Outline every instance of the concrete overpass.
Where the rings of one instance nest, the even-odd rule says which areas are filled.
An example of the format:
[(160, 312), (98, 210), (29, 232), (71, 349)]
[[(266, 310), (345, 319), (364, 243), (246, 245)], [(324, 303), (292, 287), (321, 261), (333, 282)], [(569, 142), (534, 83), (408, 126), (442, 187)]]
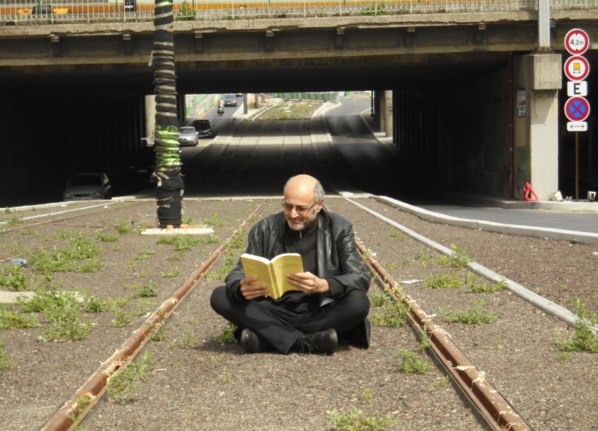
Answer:
[[(549, 49), (538, 49), (538, 19), (536, 11), (452, 14), (362, 16), (174, 22), (178, 91), (184, 93), (254, 92), (320, 90), (392, 90), (393, 139), (408, 160), (452, 187), (500, 196), (522, 198), (521, 186), (530, 181), (541, 200), (558, 189), (570, 195), (572, 166), (562, 166), (571, 161), (572, 135), (563, 132), (562, 104), (566, 98), (561, 81), (564, 36), (572, 27), (584, 28), (597, 42), (596, 10), (554, 11), (551, 16)], [(105, 165), (125, 163), (144, 137), (144, 95), (152, 93), (153, 70), (148, 65), (153, 42), (153, 23), (128, 21), (119, 23), (6, 26), (0, 28), (0, 89), (5, 99), (0, 120), (5, 136), (0, 147), (1, 158), (12, 162), (0, 174), (2, 183), (19, 183), (29, 188), (55, 181), (57, 187), (64, 182), (64, 173), (75, 166), (93, 168), (98, 158)], [(582, 136), (584, 180), (588, 186), (595, 184), (591, 133)], [(516, 102), (526, 101), (525, 116), (517, 116)], [(596, 57), (593, 47), (585, 56), (595, 65)], [(32, 161), (31, 154), (43, 155)]]

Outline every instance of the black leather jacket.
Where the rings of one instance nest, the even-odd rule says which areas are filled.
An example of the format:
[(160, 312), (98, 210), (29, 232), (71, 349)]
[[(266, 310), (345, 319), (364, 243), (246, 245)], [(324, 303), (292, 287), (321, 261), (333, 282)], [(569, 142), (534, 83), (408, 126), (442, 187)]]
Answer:
[[(317, 220), (316, 246), (317, 276), (327, 280), (334, 288), (330, 294), (321, 294), (320, 303), (325, 302), (327, 298), (334, 298), (339, 297), (354, 289), (358, 289), (367, 292), (370, 284), (370, 278), (368, 270), (361, 260), (356, 248), (352, 224), (346, 217), (322, 209), (318, 215)], [(282, 212), (265, 217), (254, 225), (249, 232), (246, 253), (258, 255), (270, 259), (284, 252), (283, 247), (283, 239), (286, 221)], [(241, 281), (245, 276), (240, 260), (224, 281), (231, 297), (238, 300), (245, 300), (239, 290)]]

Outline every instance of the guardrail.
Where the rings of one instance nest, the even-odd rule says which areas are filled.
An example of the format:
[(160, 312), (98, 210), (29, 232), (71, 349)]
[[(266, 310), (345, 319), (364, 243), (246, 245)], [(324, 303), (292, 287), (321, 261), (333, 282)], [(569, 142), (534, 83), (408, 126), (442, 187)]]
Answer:
[[(455, 13), (529, 11), (537, 10), (537, 0), (482, 0), (478, 1), (444, 0), (384, 0), (356, 1), (346, 0), (324, 1), (274, 0), (174, 0), (173, 10), (176, 20), (212, 20), (261, 17), (280, 18), (298, 16), (378, 15), (391, 14)], [(1, 0), (0, 5), (0, 22), (15, 24), (40, 24), (72, 22), (87, 22), (142, 21), (152, 20), (154, 15), (154, 0), (36, 0)], [(573, 9), (596, 9), (598, 0), (551, 0), (551, 10)]]

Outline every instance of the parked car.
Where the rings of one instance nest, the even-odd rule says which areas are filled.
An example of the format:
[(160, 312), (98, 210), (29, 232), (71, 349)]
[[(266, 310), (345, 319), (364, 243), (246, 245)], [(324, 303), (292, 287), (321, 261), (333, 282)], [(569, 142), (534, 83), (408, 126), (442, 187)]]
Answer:
[(63, 200), (77, 200), (100, 199), (112, 199), (112, 188), (108, 176), (104, 173), (77, 173), (72, 175), (68, 181), (65, 189), (63, 193)]
[(211, 121), (207, 119), (199, 119), (192, 122), (195, 128), (198, 138), (209, 138), (213, 136), (213, 126)]
[(190, 126), (180, 127), (179, 134), (179, 142), (180, 146), (196, 146), (198, 143), (198, 139), (195, 127)]
[(226, 107), (231, 106), (235, 107), (237, 106), (237, 102), (236, 95), (234, 94), (225, 94), (223, 97), (224, 106)]

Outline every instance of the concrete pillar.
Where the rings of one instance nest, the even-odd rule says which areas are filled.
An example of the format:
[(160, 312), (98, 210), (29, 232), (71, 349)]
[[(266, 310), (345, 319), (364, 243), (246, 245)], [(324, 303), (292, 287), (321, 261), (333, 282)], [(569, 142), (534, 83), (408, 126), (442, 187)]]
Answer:
[(374, 93), (374, 103), (375, 121), (378, 128), (376, 131), (383, 130), (384, 126), (384, 101), (383, 92), (376, 90)]
[(385, 106), (384, 115), (385, 120), (384, 125), (385, 126), (384, 130), (386, 134), (386, 137), (393, 137), (393, 109), (392, 96), (393, 92), (390, 90), (386, 90), (384, 93)]
[(522, 189), (526, 182), (530, 183), (539, 200), (548, 200), (550, 195), (558, 190), (559, 162), (558, 158), (559, 138), (559, 113), (561, 109), (558, 98), (558, 91), (562, 85), (562, 62), (560, 54), (534, 54), (515, 58), (514, 63), (514, 86), (513, 90), (514, 122), (514, 198), (523, 200), (524, 194)]
[(146, 128), (144, 137), (147, 138), (147, 143), (153, 146), (154, 136), (155, 122), (156, 110), (156, 106), (155, 95), (145, 95), (145, 120)]
[(559, 108), (558, 91), (562, 85), (562, 63), (560, 54), (536, 54), (527, 56), (526, 60), (527, 78), (527, 86), (529, 105), (529, 119), (528, 123), (529, 131), (530, 165), (530, 183), (534, 191), (540, 200), (548, 200), (550, 194), (558, 191), (558, 174), (559, 170), (558, 157), (559, 135)]
[(558, 191), (558, 174), (559, 170), (558, 157), (559, 132), (558, 123), (559, 102), (557, 91), (530, 91), (530, 122), (529, 126), (530, 140), (530, 183), (534, 191), (540, 200), (548, 200), (550, 194)]

